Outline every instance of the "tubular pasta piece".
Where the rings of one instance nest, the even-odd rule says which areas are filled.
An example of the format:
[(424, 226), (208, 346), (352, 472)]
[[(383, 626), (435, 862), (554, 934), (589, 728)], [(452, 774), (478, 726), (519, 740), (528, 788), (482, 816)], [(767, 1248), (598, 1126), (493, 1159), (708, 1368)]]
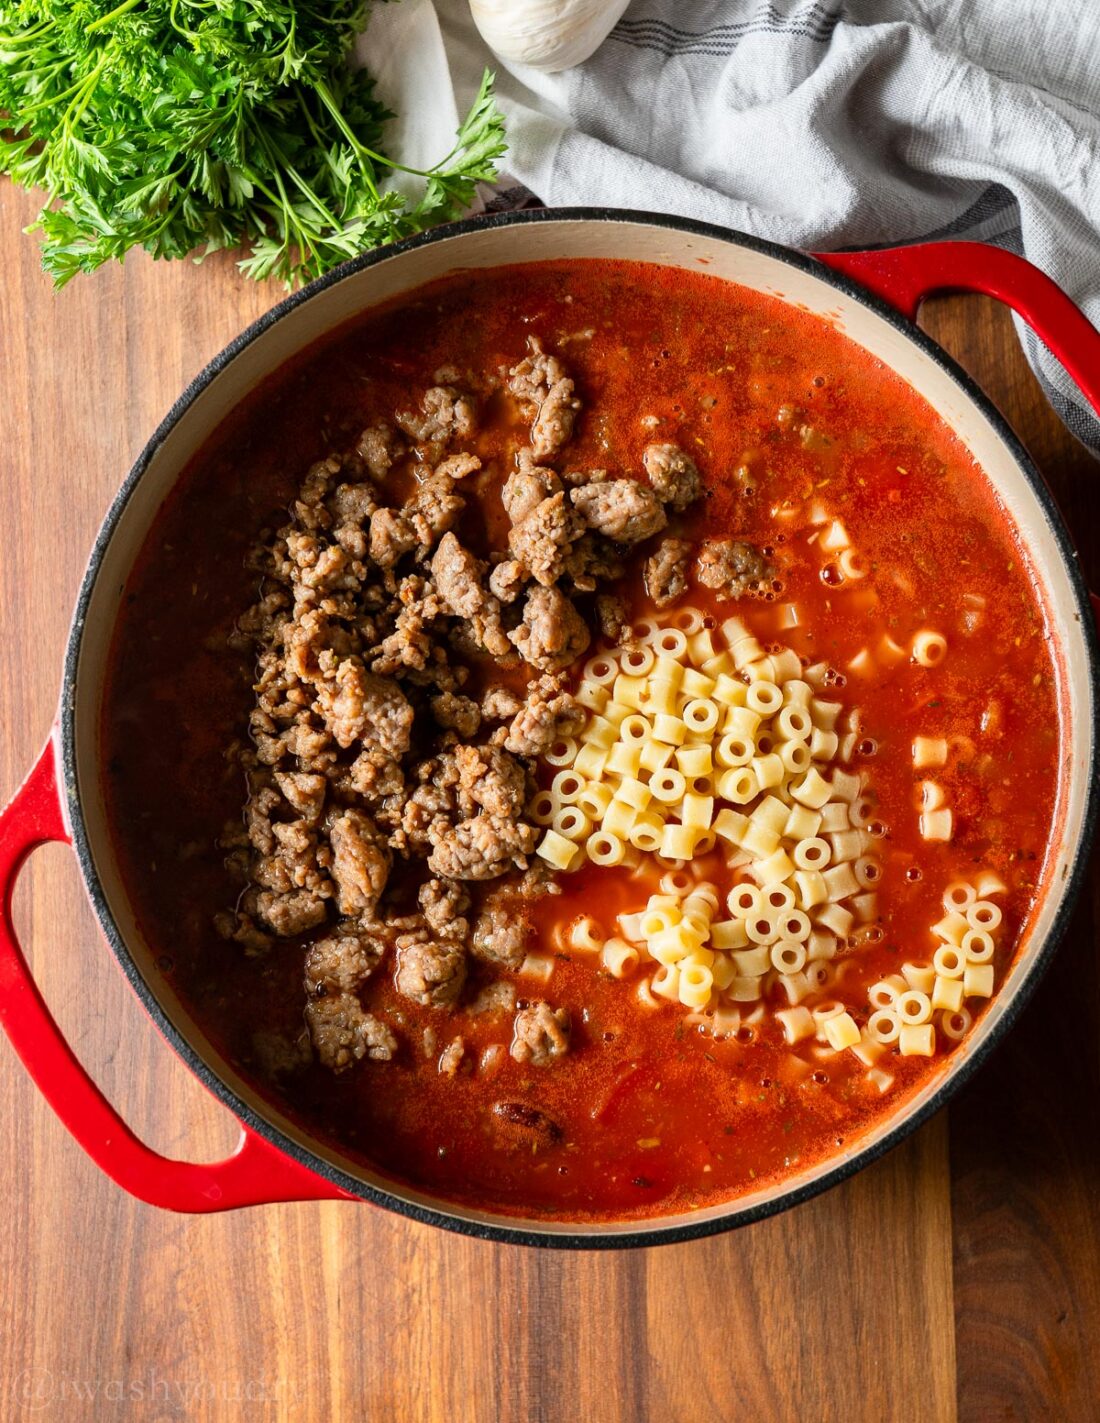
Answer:
[(932, 738), (924, 736), (915, 736), (912, 745), (912, 762), (915, 769), (945, 766), (947, 759), (947, 741), (943, 738)]
[(625, 856), (625, 847), (620, 836), (604, 827), (588, 837), (585, 846), (586, 854), (593, 863), (602, 866), (613, 866), (623, 863)]
[(570, 925), (567, 935), (567, 945), (578, 952), (598, 952), (606, 941), (606, 936), (598, 922), (590, 916), (581, 916)]
[(741, 948), (749, 942), (744, 919), (732, 919), (715, 922), (711, 924), (710, 943), (716, 950), (732, 950)]
[(733, 952), (730, 956), (735, 966), (737, 975), (748, 978), (757, 978), (765, 974), (770, 966), (770, 956), (768, 947), (763, 944), (755, 947)]
[(911, 646), (911, 654), (913, 661), (926, 668), (936, 667), (944, 658), (947, 650), (947, 639), (940, 633), (926, 629), (920, 631), (914, 636)]
[(601, 952), (601, 965), (615, 978), (624, 978), (630, 975), (638, 966), (640, 959), (638, 951), (635, 947), (617, 938), (611, 938), (603, 946)]
[(595, 713), (601, 713), (609, 700), (608, 692), (605, 688), (589, 681), (582, 681), (575, 695), (575, 700), (582, 706)]
[(776, 1011), (775, 1016), (783, 1031), (786, 1042), (792, 1046), (814, 1035), (815, 1026), (811, 1013), (803, 1006), (794, 1006)]
[(853, 917), (851, 913), (837, 902), (830, 902), (816, 912), (816, 918), (817, 924), (834, 933), (841, 939), (846, 939), (850, 933)]
[(919, 830), (923, 839), (935, 842), (949, 842), (953, 837), (953, 812), (949, 809), (938, 809), (922, 812), (919, 818)]
[(826, 1021), (824, 1025), (825, 1039), (834, 1050), (839, 1051), (857, 1046), (860, 1040), (860, 1032), (853, 1018), (846, 1011)]
[(933, 1010), (946, 1010), (952, 1013), (958, 1012), (963, 1007), (964, 985), (960, 978), (936, 976), (932, 989), (931, 1002)]
[(732, 677), (728, 673), (722, 672), (716, 677), (713, 695), (713, 700), (724, 706), (746, 708), (747, 688), (743, 682)]
[(763, 716), (772, 716), (782, 705), (782, 694), (772, 681), (757, 680), (750, 685), (747, 691), (746, 702), (747, 707)]
[(585, 838), (591, 830), (591, 821), (577, 805), (567, 805), (558, 810), (552, 820), (553, 831), (567, 839), (575, 841)]
[(590, 782), (585, 785), (576, 798), (576, 805), (594, 820), (602, 818), (612, 800), (612, 790), (607, 784), (600, 782)]
[(577, 774), (590, 780), (598, 781), (604, 771), (607, 761), (608, 753), (603, 749), (591, 744), (585, 744), (580, 747), (572, 765)]
[(660, 967), (650, 981), (651, 991), (656, 995), (673, 1002), (678, 1002), (678, 987), (679, 971), (675, 964), (665, 964)]
[(977, 963), (969, 962), (966, 967), (963, 976), (964, 997), (979, 997), (988, 998), (992, 996), (994, 984), (994, 971), (992, 963)]
[(781, 744), (779, 755), (786, 772), (792, 774), (802, 774), (810, 768), (812, 757), (808, 744), (804, 741), (789, 741)]
[(637, 818), (627, 833), (627, 839), (630, 845), (646, 853), (652, 853), (659, 850), (662, 840), (664, 823), (656, 813), (642, 812)]
[(667, 627), (659, 630), (653, 640), (653, 644), (661, 657), (678, 660), (683, 658), (687, 650), (688, 643), (686, 634), (678, 628)]
[(738, 812), (725, 808), (720, 810), (713, 823), (713, 829), (718, 836), (734, 844), (740, 845), (742, 835), (749, 825), (749, 818)]
[(527, 954), (517, 971), (520, 976), (536, 978), (543, 982), (548, 982), (554, 972), (554, 960), (545, 956), (532, 954)]
[(838, 946), (837, 938), (833, 935), (819, 930), (812, 930), (807, 939), (808, 960), (812, 961), (827, 961), (835, 958)]
[(685, 667), (680, 687), (681, 695), (686, 699), (708, 699), (715, 689), (715, 680), (693, 667)]
[(781, 940), (772, 945), (770, 953), (770, 960), (773, 967), (782, 974), (791, 974), (803, 969), (807, 961), (807, 951), (805, 945), (789, 940)]
[(889, 1008), (879, 1008), (868, 1017), (867, 1024), (867, 1031), (872, 1040), (884, 1046), (889, 1046), (897, 1042), (900, 1028), (896, 1015)]
[(810, 769), (798, 784), (791, 787), (791, 795), (797, 801), (811, 809), (819, 810), (829, 801), (832, 791), (827, 781), (814, 769)]
[(567, 737), (558, 739), (542, 757), (548, 765), (565, 767), (572, 766), (578, 753), (578, 743), (573, 737)]
[(633, 826), (637, 818), (638, 812), (631, 806), (617, 799), (613, 799), (601, 819), (601, 829), (604, 833), (621, 838), (625, 837)]
[(760, 884), (765, 886), (770, 884), (784, 881), (791, 877), (795, 868), (786, 852), (781, 847), (764, 860), (752, 863), (749, 867), (749, 871)]
[(972, 1023), (972, 1016), (964, 1006), (957, 1011), (941, 1013), (939, 1020), (939, 1027), (946, 1037), (953, 1041), (960, 1041), (969, 1029)]
[(686, 746), (675, 749), (674, 756), (678, 767), (685, 777), (700, 777), (709, 775), (714, 768), (712, 752), (709, 744), (700, 746)]
[(713, 975), (710, 968), (700, 963), (691, 962), (682, 966), (678, 983), (678, 999), (686, 1008), (703, 1009), (709, 1001), (713, 987)]
[(906, 1024), (900, 1028), (898, 1045), (901, 1056), (933, 1056), (935, 1051), (935, 1027), (930, 1021), (919, 1025)]
[(549, 828), (545, 833), (536, 850), (536, 854), (554, 868), (567, 872), (579, 855), (579, 847), (570, 840)]
[(673, 620), (674, 624), (689, 638), (698, 633), (704, 626), (703, 615), (696, 609), (688, 607), (677, 611), (674, 615)]
[(998, 906), (985, 899), (979, 899), (965, 910), (965, 916), (969, 925), (975, 930), (990, 933), (998, 928), (1002, 921), (1002, 912)]
[(662, 831), (660, 853), (670, 859), (690, 859), (693, 853), (697, 832), (696, 827), (666, 823)]
[(789, 1004), (793, 1006), (799, 1004), (812, 990), (812, 985), (804, 972), (780, 975), (778, 981), (786, 995)]
[[(637, 711), (625, 716), (619, 727), (620, 742), (613, 748), (609, 760), (609, 769), (622, 771), (623, 767), (617, 763), (615, 754), (625, 742), (631, 753), (629, 760), (633, 763), (636, 771), (640, 762), (640, 749), (652, 738), (653, 730), (647, 717)], [(633, 754), (636, 748), (637, 743), (637, 757)]]

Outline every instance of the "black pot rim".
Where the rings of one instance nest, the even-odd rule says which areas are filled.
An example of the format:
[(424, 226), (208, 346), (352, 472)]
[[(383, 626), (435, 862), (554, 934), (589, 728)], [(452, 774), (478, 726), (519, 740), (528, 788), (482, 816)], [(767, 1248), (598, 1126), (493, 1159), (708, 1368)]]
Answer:
[[(1100, 704), (1100, 651), (1088, 594), (1070, 536), (1044, 480), (1007, 421), (969, 375), (918, 327), (856, 282), (794, 249), (699, 221), (644, 211), (581, 207), (542, 209), (472, 217), (364, 254), (282, 300), (227, 345), (187, 386), (146, 444), (112, 502), (95, 541), (79, 591), (65, 655), (58, 722), (65, 801), (82, 878), (102, 930), (122, 970), (154, 1022), (189, 1068), (241, 1123), (309, 1170), (346, 1192), (420, 1222), (486, 1240), (563, 1249), (617, 1249), (683, 1242), (707, 1237), (768, 1218), (823, 1193), (886, 1154), (928, 1120), (974, 1075), (1018, 1018), (1046, 970), (1065, 931), (1082, 884), (1096, 828), (1100, 795), (1096, 774), (1091, 777), (1082, 833), (1060, 891), (1060, 903), (1050, 930), (1000, 1018), (977, 1049), (946, 1072), (940, 1085), (918, 1109), (905, 1113), (890, 1130), (816, 1178), (757, 1205), (739, 1208), (735, 1197), (720, 1216), (656, 1228), (639, 1221), (636, 1229), (612, 1229), (599, 1221), (544, 1233), (500, 1215), (489, 1221), (451, 1213), (444, 1201), (438, 1208), (404, 1198), (343, 1171), (297, 1143), (246, 1103), (211, 1067), (168, 1016), (131, 955), (108, 904), (95, 864), (79, 792), (76, 763), (75, 692), (80, 652), (90, 600), (107, 549), (128, 501), (157, 451), (190, 405), (245, 348), (296, 308), (345, 278), (419, 247), (484, 229), (539, 224), (588, 222), (664, 227), (671, 233), (707, 238), (756, 251), (823, 281), (884, 319), (934, 361), (982, 411), (1017, 463), (1039, 501), (1067, 569), (1088, 654), (1093, 705)], [(1096, 769), (1097, 727), (1093, 725), (1089, 764)]]

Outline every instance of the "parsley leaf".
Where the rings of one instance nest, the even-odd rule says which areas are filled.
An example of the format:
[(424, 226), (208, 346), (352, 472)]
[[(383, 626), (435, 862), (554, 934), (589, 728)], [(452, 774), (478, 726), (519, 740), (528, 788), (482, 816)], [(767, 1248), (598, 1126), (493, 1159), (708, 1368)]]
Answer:
[[(384, 152), (384, 124), (393, 116), (377, 98), (369, 72), (348, 67), (349, 51), (368, 13), (365, 0), (120, 0), (0, 0), (0, 126), (0, 169), (22, 186), (44, 188), (49, 197), (33, 227), (42, 233), (43, 264), (58, 286), (139, 246), (157, 258), (178, 258), (224, 248), (242, 248), (241, 271), (257, 279), (276, 277), (289, 286), (314, 278), (362, 251), (457, 217), (471, 203), (477, 182), (492, 180), (506, 144), (488, 70), (451, 152), (429, 171), (407, 169)], [(384, 185), (390, 169), (422, 177), (422, 192), (411, 200)]]

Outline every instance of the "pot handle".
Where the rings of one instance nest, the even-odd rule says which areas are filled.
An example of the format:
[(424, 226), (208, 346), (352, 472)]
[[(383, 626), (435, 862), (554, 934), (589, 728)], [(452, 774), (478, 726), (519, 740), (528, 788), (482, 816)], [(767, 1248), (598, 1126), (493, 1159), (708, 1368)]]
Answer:
[[(941, 241), (880, 250), (811, 254), (824, 265), (854, 279), (861, 287), (886, 301), (909, 320), (915, 320), (922, 301), (936, 291), (968, 291), (996, 297), (1022, 317), (1071, 376), (1096, 414), (1100, 418), (1100, 334), (1070, 297), (1049, 277), (1028, 260), (1001, 248), (976, 241)], [(1100, 631), (1100, 596), (1091, 593), (1094, 618)]]
[(883, 299), (912, 321), (922, 301), (932, 293), (951, 290), (975, 292), (999, 298), (1023, 318), (1064, 367), (1099, 417), (1100, 413), (1100, 333), (1071, 299), (1051, 278), (1025, 259), (997, 246), (967, 241), (941, 241), (873, 251), (812, 254), (825, 265), (854, 279), (859, 285)]
[(0, 819), (0, 1024), (48, 1103), (81, 1147), (117, 1184), (146, 1203), (183, 1212), (212, 1212), (272, 1202), (353, 1197), (296, 1162), (259, 1135), (242, 1126), (240, 1140), (230, 1157), (211, 1164), (187, 1163), (164, 1157), (144, 1145), (128, 1128), (77, 1060), (38, 990), (15, 934), (11, 910), (15, 883), (26, 859), (35, 848), (47, 842), (72, 843), (65, 823), (59, 791), (55, 746), (51, 739)]

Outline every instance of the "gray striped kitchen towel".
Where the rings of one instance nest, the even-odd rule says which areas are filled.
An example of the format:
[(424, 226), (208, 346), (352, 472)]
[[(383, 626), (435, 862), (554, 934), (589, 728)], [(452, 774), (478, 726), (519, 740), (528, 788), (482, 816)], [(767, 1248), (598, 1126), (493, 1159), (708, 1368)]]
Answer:
[[(883, 245), (949, 236), (994, 242), (1026, 255), (1062, 285), (1100, 326), (1100, 0), (634, 0), (595, 56), (575, 69), (551, 76), (497, 62), (477, 35), (465, 0), (407, 0), (400, 6), (376, 6), (364, 47), (399, 113), (414, 115), (401, 139), (428, 162), (446, 151), (459, 108), (470, 100), (484, 65), (493, 65), (510, 126), (509, 171), (547, 203), (616, 206), (682, 214), (810, 250)], [(1059, 365), (1028, 331), (1020, 329), (1028, 354), (1060, 416), (1078, 437), (1100, 452), (1100, 427)]]

